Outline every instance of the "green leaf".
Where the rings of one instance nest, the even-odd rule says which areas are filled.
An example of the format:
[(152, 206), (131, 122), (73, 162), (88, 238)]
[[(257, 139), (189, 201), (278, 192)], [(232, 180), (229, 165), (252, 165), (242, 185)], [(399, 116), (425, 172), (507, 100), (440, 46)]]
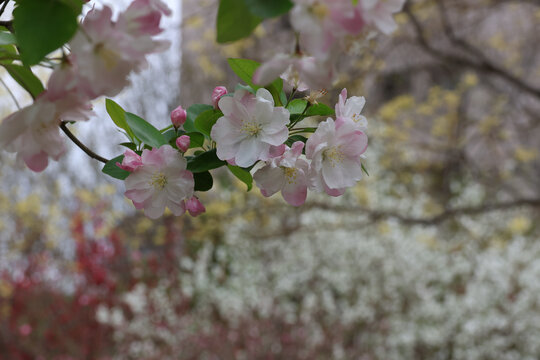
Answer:
[(196, 129), (201, 133), (209, 137), (210, 137), (211, 130), (214, 125), (219, 118), (223, 116), (222, 112), (218, 110), (211, 109), (203, 112), (195, 119), (194, 124)]
[(16, 44), (16, 39), (14, 35), (12, 33), (8, 32), (1, 31), (0, 34), (0, 45), (5, 45)]
[(125, 119), (128, 126), (132, 129), (134, 134), (144, 143), (154, 148), (158, 148), (163, 145), (168, 143), (165, 138), (155, 127), (150, 124), (145, 120), (134, 114), (125, 111)]
[(217, 157), (216, 148), (211, 150), (207, 151), (195, 156), (188, 159), (187, 169), (193, 173), (197, 173), (206, 171), (220, 167), (227, 164), (225, 161), (221, 160)]
[(175, 141), (178, 136), (176, 130), (172, 129), (169, 130), (162, 133), (167, 143), (171, 144), (172, 142), (176, 142)]
[(3, 64), (3, 65), (14, 80), (18, 82), (25, 90), (29, 92), (34, 99), (45, 90), (40, 80), (36, 77), (28, 66), (24, 66), (13, 64)]
[(213, 109), (213, 105), (203, 104), (193, 104), (186, 110), (187, 114), (186, 121), (183, 126), (184, 130), (189, 133), (194, 132), (199, 132), (194, 123), (196, 118), (202, 113), (208, 110)]
[(319, 104), (315, 104), (309, 107), (306, 113), (306, 116), (330, 116), (335, 114), (335, 113), (334, 109), (324, 104), (320, 103)]
[(253, 180), (252, 176), (250, 172), (240, 167), (228, 164), (227, 166), (231, 173), (240, 180), (247, 185), (247, 191), (249, 192), (252, 188)]
[(255, 15), (264, 18), (269, 18), (278, 16), (286, 13), (293, 7), (293, 3), (289, 0), (244, 0), (250, 12)]
[(104, 166), (102, 170), (102, 172), (114, 178), (118, 179), (123, 180), (129, 176), (130, 172), (127, 171), (120, 168), (115, 164), (118, 163), (116, 162), (121, 163), (124, 157), (124, 155), (120, 155), (108, 161)]
[(306, 143), (307, 139), (307, 138), (301, 135), (292, 135), (286, 140), (285, 144), (291, 147), (293, 143), (297, 141), (301, 141), (305, 143)]
[(367, 170), (364, 165), (365, 164), (361, 164), (361, 165), (362, 170), (367, 174), (365, 175), (369, 176), (369, 174)]
[(0, 60), (0, 64), (10, 64), (15, 60), (19, 60), (20, 58), (17, 52), (15, 45), (11, 44), (9, 45), (0, 45), (0, 58), (3, 58)]
[(203, 172), (195, 173), (193, 174), (195, 183), (194, 190), (197, 191), (208, 191), (212, 188), (213, 184), (213, 179), (211, 174), (207, 171)]
[(205, 138), (203, 134), (197, 132), (193, 132), (191, 133), (187, 133), (186, 136), (187, 134), (190, 138), (190, 144), (189, 148), (193, 148), (202, 147), (204, 144)]
[(243, 0), (221, 0), (219, 5), (216, 24), (217, 26), (217, 42), (220, 43), (235, 41), (245, 37), (249, 36), (252, 32), (262, 20), (261, 18), (251, 13)]
[[(235, 74), (241, 79), (248, 85), (254, 89), (255, 91), (262, 87), (257, 85), (253, 83), (252, 79), (253, 75), (260, 64), (254, 60), (237, 58), (229, 58), (227, 60), (229, 65)], [(276, 105), (281, 105), (280, 93), (283, 87), (283, 81), (280, 77), (267, 86), (265, 88), (269, 90), (273, 97)]]
[(115, 124), (115, 125), (124, 130), (125, 130), (129, 137), (132, 141), (136, 138), (131, 128), (128, 126), (125, 115), (125, 110), (119, 105), (111, 99), (106, 99), (106, 110), (112, 120)]
[(129, 142), (125, 142), (123, 143), (118, 144), (122, 146), (123, 146), (131, 150), (136, 151), (137, 147), (136, 144)]
[(358, 4), (358, 0), (352, 0), (352, 4), (355, 6)]
[(14, 19), (13, 24), (17, 41), (20, 48), (22, 61), (27, 65), (33, 65), (37, 64), (48, 54), (57, 49), (70, 40), (78, 29), (78, 23), (77, 18), (82, 9), (82, 0), (24, 0), (17, 2), (17, 6), (13, 12)]
[(291, 114), (302, 114), (306, 108), (307, 104), (307, 101), (303, 99), (294, 99), (288, 104), (287, 108)]

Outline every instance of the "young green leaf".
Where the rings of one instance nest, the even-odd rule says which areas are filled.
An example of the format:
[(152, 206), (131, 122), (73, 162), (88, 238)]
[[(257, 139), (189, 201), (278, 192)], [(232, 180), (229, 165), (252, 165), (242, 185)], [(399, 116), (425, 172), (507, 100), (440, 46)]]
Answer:
[(210, 137), (211, 130), (216, 122), (223, 114), (221, 111), (212, 109), (204, 112), (197, 116), (194, 122), (195, 128), (201, 133), (209, 137)]
[(307, 101), (303, 99), (294, 99), (288, 104), (287, 108), (291, 114), (302, 114), (306, 109), (307, 103)]
[[(262, 87), (257, 85), (253, 83), (252, 78), (256, 70), (261, 64), (253, 60), (248, 59), (234, 58), (227, 59), (229, 65), (235, 74), (248, 85), (254, 89), (255, 91)], [(283, 86), (283, 80), (279, 77), (265, 88), (269, 90), (273, 97), (276, 105), (281, 105), (280, 93), (281, 93)]]
[(149, 146), (153, 148), (158, 148), (163, 145), (167, 143), (165, 137), (153, 126), (143, 119), (134, 114), (125, 111), (125, 119), (128, 125), (136, 136), (144, 143)]
[(335, 113), (334, 109), (324, 104), (320, 103), (310, 106), (306, 112), (306, 116), (331, 116), (335, 114)]
[(15, 36), (11, 33), (9, 32), (1, 31), (0, 34), (0, 45), (5, 45), (16, 44), (16, 40)]
[(234, 176), (247, 185), (247, 191), (249, 192), (252, 188), (253, 180), (252, 176), (250, 172), (240, 167), (228, 164), (227, 166), (230, 171)]
[(112, 100), (110, 99), (106, 99), (106, 110), (112, 120), (115, 124), (115, 125), (124, 130), (125, 130), (129, 137), (132, 141), (136, 138), (133, 132), (126, 122), (125, 111), (122, 107)]
[(204, 144), (205, 138), (203, 134), (197, 132), (193, 132), (191, 133), (187, 133), (186, 136), (187, 134), (190, 138), (190, 143), (189, 148), (193, 148), (202, 147)]
[(23, 63), (30, 66), (37, 64), (48, 54), (57, 49), (70, 40), (78, 29), (78, 23), (77, 18), (82, 9), (82, 0), (76, 0), (66, 1), (64, 0), (26, 0), (22, 1), (18, 1), (13, 13), (14, 18), (13, 23), (16, 39), (21, 51), (21, 56)]
[(220, 0), (218, 11), (216, 24), (217, 26), (217, 42), (222, 43), (239, 40), (240, 39), (249, 36), (252, 32), (263, 19), (251, 13), (243, 0)]
[(203, 104), (193, 104), (186, 110), (187, 114), (186, 121), (183, 126), (184, 130), (189, 133), (194, 132), (199, 132), (194, 123), (196, 118), (202, 113), (208, 110), (214, 109), (213, 105)]
[(15, 81), (21, 85), (25, 90), (29, 92), (34, 99), (45, 90), (40, 80), (36, 77), (28, 66), (24, 66), (13, 64), (2, 64)]
[(123, 180), (129, 176), (130, 172), (127, 171), (120, 168), (115, 164), (118, 163), (116, 162), (121, 163), (124, 157), (124, 155), (120, 155), (108, 161), (104, 166), (102, 170), (102, 172), (114, 178), (118, 179)]
[(225, 161), (218, 159), (216, 152), (216, 148), (211, 150), (207, 151), (195, 156), (188, 159), (187, 169), (193, 173), (197, 173), (206, 171), (220, 167), (227, 164)]

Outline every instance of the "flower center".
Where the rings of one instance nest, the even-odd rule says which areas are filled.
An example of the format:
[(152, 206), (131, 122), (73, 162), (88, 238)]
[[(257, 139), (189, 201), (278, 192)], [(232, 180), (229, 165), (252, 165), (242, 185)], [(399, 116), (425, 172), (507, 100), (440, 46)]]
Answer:
[(286, 179), (289, 184), (293, 184), (296, 183), (297, 173), (298, 172), (296, 168), (291, 168), (283, 167), (284, 175), (285, 175), (287, 179)]
[(106, 69), (109, 70), (113, 69), (117, 65), (118, 61), (118, 54), (112, 50), (108, 48), (102, 43), (98, 43), (95, 47), (94, 49), (96, 54), (103, 60)]
[(242, 132), (250, 136), (255, 136), (255, 137), (259, 134), (262, 129), (262, 125), (257, 123), (256, 122), (252, 120), (253, 121), (243, 121), (242, 125), (240, 129)]
[(355, 113), (352, 117), (353, 121), (358, 122), (362, 119), (361, 118), (360, 114)]
[(320, 20), (321, 20), (328, 16), (329, 12), (329, 11), (328, 7), (324, 4), (319, 3), (315, 3), (311, 8), (311, 12)]
[(345, 158), (344, 154), (341, 150), (341, 145), (339, 146), (335, 146), (328, 149), (323, 152), (323, 160), (329, 160), (331, 167), (335, 167), (336, 165), (337, 164), (342, 163)]
[(167, 184), (168, 183), (167, 178), (164, 173), (160, 172), (159, 173), (155, 173), (152, 177), (152, 178), (149, 184), (153, 186), (155, 190), (162, 190)]

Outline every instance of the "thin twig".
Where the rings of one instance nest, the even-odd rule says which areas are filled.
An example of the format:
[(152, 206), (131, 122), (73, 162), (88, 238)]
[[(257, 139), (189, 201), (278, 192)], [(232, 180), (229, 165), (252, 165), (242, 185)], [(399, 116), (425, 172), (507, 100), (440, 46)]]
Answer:
[(64, 122), (61, 122), (60, 127), (68, 137), (71, 140), (82, 150), (90, 157), (103, 163), (107, 163), (109, 160), (95, 153), (81, 142), (66, 126), (67, 122), (62, 121)]
[(17, 100), (10, 88), (7, 85), (1, 77), (0, 76), (0, 81), (2, 84), (6, 89), (10, 95), (18, 109), (20, 110), (21, 109), (20, 105)]
[[(429, 42), (424, 32), (424, 30), (421, 24), (410, 8), (409, 2), (405, 4), (404, 11), (410, 19), (418, 39), (419, 45), (428, 53), (441, 61), (460, 66), (469, 67), (479, 71), (493, 74), (499, 76), (520, 89), (540, 99), (540, 90), (524, 82), (507, 71), (488, 61), (485, 56), (480, 56), (478, 50), (472, 51), (479, 57), (480, 57), (479, 62), (475, 62), (461, 56), (445, 52), (435, 48)], [(470, 52), (472, 45), (467, 44)]]

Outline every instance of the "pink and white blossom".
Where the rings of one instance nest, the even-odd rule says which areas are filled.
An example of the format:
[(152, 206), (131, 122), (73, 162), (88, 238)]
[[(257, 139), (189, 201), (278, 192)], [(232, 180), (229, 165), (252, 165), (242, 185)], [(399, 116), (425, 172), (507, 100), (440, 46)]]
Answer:
[(281, 156), (272, 159), (266, 163), (266, 165), (256, 171), (253, 176), (254, 180), (264, 196), (268, 197), (280, 191), (285, 201), (294, 206), (300, 206), (305, 202), (307, 195), (307, 191), (309, 184), (308, 176), (309, 172), (309, 163), (302, 153), (304, 143), (300, 141), (293, 143), (290, 149), (287, 147)]
[(125, 196), (132, 200), (136, 208), (144, 210), (145, 215), (150, 218), (155, 219), (162, 216), (167, 206), (175, 216), (183, 215), (186, 209), (184, 201), (189, 199), (193, 196), (194, 186), (193, 174), (186, 169), (187, 163), (186, 159), (177, 151), (169, 145), (164, 145), (157, 149), (144, 150), (141, 157), (142, 165), (136, 168), (125, 180), (126, 189)]
[(261, 65), (254, 74), (253, 79), (254, 83), (260, 85), (267, 85), (280, 76), (298, 90), (303, 91), (309, 89), (322, 89), (330, 87), (335, 79), (336, 75), (335, 66), (331, 63), (318, 60), (314, 57), (299, 56), (295, 56), (283, 54), (277, 54), (271, 59)]
[(122, 163), (116, 163), (116, 165), (122, 169), (127, 171), (132, 172), (139, 168), (139, 167), (143, 165), (142, 158), (136, 153), (132, 150), (128, 149), (124, 152), (124, 157), (122, 161)]
[(171, 16), (171, 11), (169, 7), (160, 0), (134, 0), (124, 12), (120, 14), (118, 21), (118, 26), (122, 28), (127, 32), (135, 36), (148, 35), (156, 35), (164, 31), (160, 27), (160, 22), (162, 15)]
[(393, 15), (401, 10), (406, 0), (360, 0), (362, 11), (362, 16), (367, 24), (376, 26), (380, 31), (387, 35), (396, 30), (397, 26), (393, 18)]
[(211, 137), (217, 144), (217, 157), (223, 160), (231, 160), (240, 167), (247, 167), (252, 165), (258, 160), (269, 160), (270, 147), (281, 145), (288, 137), (287, 123), (289, 122), (289, 111), (281, 107), (274, 107), (274, 100), (268, 90), (262, 88), (254, 95), (242, 89), (236, 91), (233, 97), (222, 97), (219, 102), (219, 106), (224, 115), (218, 119), (211, 131)]
[(189, 200), (186, 201), (186, 208), (190, 215), (194, 217), (195, 217), (205, 212), (206, 210), (204, 206), (196, 196), (192, 196)]
[(347, 98), (347, 89), (343, 89), (340, 94), (338, 102), (335, 106), (336, 122), (341, 121), (351, 121), (357, 124), (358, 128), (364, 132), (367, 128), (367, 120), (365, 116), (361, 115), (361, 111), (362, 111), (366, 101), (364, 97), (352, 96), (354, 97)]
[(355, 123), (350, 121), (337, 121), (330, 118), (320, 124), (315, 132), (311, 135), (306, 144), (306, 156), (311, 162), (311, 167), (310, 176), (312, 180), (312, 185), (315, 190), (323, 191), (332, 196), (337, 196), (342, 195), (346, 188), (353, 186), (356, 182), (362, 178), (361, 156), (366, 150), (368, 143), (368, 139), (366, 135), (363, 131), (359, 130)]

